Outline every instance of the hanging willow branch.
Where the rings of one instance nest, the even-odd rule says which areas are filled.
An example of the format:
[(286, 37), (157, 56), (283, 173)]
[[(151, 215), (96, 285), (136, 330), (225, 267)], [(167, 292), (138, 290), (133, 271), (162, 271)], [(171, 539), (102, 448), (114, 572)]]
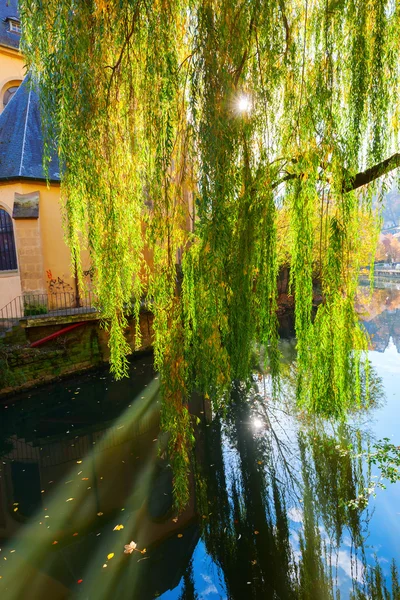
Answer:
[[(296, 0), (243, 0), (238, 8), (229, 0), (20, 0), (23, 23), (23, 46), (34, 83), (40, 88), (48, 160), (56, 141), (62, 168), (62, 193), (68, 241), (78, 270), (82, 247), (89, 249), (98, 299), (110, 337), (111, 367), (117, 378), (127, 373), (126, 306), (133, 306), (137, 344), (140, 340), (139, 315), (141, 300), (145, 295), (154, 315), (154, 356), (163, 383), (163, 427), (169, 434), (176, 500), (182, 506), (188, 498), (187, 475), (193, 426), (187, 403), (194, 388), (209, 396), (217, 410), (227, 405), (232, 380), (248, 378), (252, 371), (255, 351), (263, 347), (266, 365), (278, 383), (277, 278), (281, 264), (289, 264), (296, 313), (298, 400), (304, 407), (324, 415), (344, 418), (347, 410), (360, 400), (367, 339), (353, 308), (360, 265), (373, 258), (378, 221), (373, 213), (371, 196), (353, 192), (399, 166), (399, 102), (400, 0), (353, 0), (300, 2)], [(323, 301), (315, 312), (313, 286), (317, 276)]]

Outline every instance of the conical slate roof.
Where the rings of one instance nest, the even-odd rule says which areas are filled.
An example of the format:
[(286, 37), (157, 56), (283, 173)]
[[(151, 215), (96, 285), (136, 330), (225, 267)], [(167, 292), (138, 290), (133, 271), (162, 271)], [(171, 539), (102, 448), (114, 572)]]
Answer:
[[(38, 95), (31, 83), (28, 76), (10, 100), (0, 116), (0, 181), (20, 179), (39, 180), (46, 180), (43, 168), (43, 139)], [(51, 182), (60, 182), (58, 158), (55, 156), (50, 163), (48, 177)]]

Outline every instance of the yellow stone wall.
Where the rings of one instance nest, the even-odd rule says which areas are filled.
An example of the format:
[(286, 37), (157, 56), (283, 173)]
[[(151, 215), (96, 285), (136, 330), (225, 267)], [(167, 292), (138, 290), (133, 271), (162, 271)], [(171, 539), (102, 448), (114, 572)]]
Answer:
[(3, 109), (3, 96), (5, 91), (10, 87), (14, 85), (19, 85), (22, 81), (25, 75), (25, 60), (20, 52), (0, 45), (0, 114)]
[[(57, 302), (61, 302), (61, 306), (74, 304), (76, 293), (75, 279), (71, 270), (71, 261), (70, 252), (65, 242), (60, 209), (60, 187), (56, 183), (48, 187), (44, 182), (0, 182), (0, 205), (12, 215), (15, 193), (28, 194), (39, 191), (39, 219), (13, 219), (14, 232), (18, 262), (18, 274), (5, 272), (0, 275), (0, 309), (14, 297), (23, 294), (48, 294), (53, 308)], [(83, 260), (84, 270), (89, 268), (88, 255), (84, 253)]]

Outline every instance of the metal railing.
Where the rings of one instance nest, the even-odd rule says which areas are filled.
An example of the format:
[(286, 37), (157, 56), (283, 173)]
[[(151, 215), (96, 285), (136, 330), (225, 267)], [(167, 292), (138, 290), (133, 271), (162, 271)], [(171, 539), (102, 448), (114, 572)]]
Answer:
[(90, 291), (78, 297), (74, 293), (68, 292), (56, 292), (58, 293), (36, 294), (28, 294), (21, 296), (15, 298), (0, 310), (0, 333), (3, 333), (19, 323), (20, 320), (26, 318), (32, 319), (37, 318), (42, 318), (46, 316), (64, 316), (82, 314), (86, 314), (92, 312), (96, 312), (94, 305), (94, 297)]

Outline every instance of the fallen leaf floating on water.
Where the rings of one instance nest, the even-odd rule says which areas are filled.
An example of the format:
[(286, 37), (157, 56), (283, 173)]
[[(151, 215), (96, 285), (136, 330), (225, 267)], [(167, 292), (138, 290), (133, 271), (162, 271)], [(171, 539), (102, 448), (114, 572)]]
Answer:
[(58, 541), (54, 540), (56, 541), (53, 541), (52, 545), (54, 545), (58, 544)]
[(98, 511), (97, 516), (103, 516), (103, 512), (99, 512)]
[(179, 535), (176, 537), (181, 538), (183, 537), (183, 534), (177, 534)]
[(89, 478), (88, 477), (84, 477), (83, 479), (82, 477), (82, 481), (88, 481)]
[(107, 568), (108, 565), (105, 563), (104, 565), (103, 563), (103, 568)]
[(83, 581), (84, 580), (80, 579), (77, 581), (77, 584), (81, 584)]
[(256, 535), (260, 534), (259, 533), (259, 531), (255, 530), (254, 533)]
[(257, 560), (252, 560), (251, 563), (252, 565), (256, 565), (257, 564)]
[(132, 554), (135, 549), (136, 549), (137, 545), (134, 541), (131, 541), (130, 543), (124, 546), (124, 553), (127, 554)]
[(110, 553), (107, 555), (107, 559), (110, 560), (114, 557), (114, 553)]
[(77, 532), (73, 534), (73, 538), (75, 536), (78, 536), (78, 533)]
[(124, 527), (124, 525), (120, 524), (118, 525), (116, 525), (113, 530), (114, 531), (119, 531), (123, 529)]
[(141, 554), (145, 554), (146, 552), (146, 548), (142, 549), (141, 552), (140, 550)]
[(14, 512), (18, 511), (18, 507), (15, 507), (13, 510)]
[(176, 517), (171, 520), (175, 523), (179, 522), (178, 521), (178, 517)]
[(70, 498), (65, 501), (68, 502), (75, 500), (74, 499), (74, 498)]
[(82, 462), (82, 460), (78, 460), (77, 463), (77, 464), (81, 464)]

